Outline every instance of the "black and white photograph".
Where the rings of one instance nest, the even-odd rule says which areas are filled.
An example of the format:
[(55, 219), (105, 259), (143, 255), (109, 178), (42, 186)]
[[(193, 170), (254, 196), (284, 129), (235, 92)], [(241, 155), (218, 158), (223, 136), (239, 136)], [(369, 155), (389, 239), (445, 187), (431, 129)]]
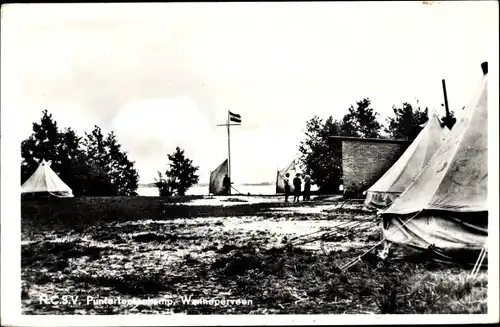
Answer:
[(2, 326), (245, 325), (424, 323), (493, 323), (499, 321), (498, 215), (498, 1), (348, 1), (344, 2), (28, 3), (6, 4), (1, 7), (1, 183)]

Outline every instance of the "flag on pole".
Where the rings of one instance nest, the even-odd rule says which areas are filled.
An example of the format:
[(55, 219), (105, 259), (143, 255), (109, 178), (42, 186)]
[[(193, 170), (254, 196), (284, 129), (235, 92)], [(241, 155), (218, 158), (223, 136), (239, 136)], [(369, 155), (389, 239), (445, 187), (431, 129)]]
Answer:
[(241, 123), (241, 115), (233, 113), (229, 111), (228, 110), (229, 116), (229, 120), (230, 122)]

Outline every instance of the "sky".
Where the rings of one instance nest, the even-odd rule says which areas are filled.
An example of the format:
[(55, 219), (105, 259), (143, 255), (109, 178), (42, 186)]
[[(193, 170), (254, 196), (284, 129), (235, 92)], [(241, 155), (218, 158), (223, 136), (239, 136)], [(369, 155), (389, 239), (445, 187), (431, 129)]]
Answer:
[(31, 134), (32, 123), (40, 120), (43, 109), (48, 109), (60, 127), (71, 127), (81, 135), (98, 125), (106, 132), (113, 131), (139, 172), (141, 183), (153, 182), (158, 170), (167, 169), (167, 155), (179, 145), (199, 168), (200, 182), (207, 182), (210, 174), (227, 156), (227, 129), (216, 125), (225, 122), (228, 110), (242, 115), (242, 125), (231, 129), (231, 170), (234, 183), (274, 181), (277, 169), (287, 166), (297, 156), (299, 143), (303, 138), (306, 121), (314, 116), (341, 119), (351, 105), (368, 96), (382, 123), (391, 114), (393, 105), (419, 100), (420, 105), (436, 109), (444, 115), (441, 80), (445, 78), (450, 108), (456, 111), (465, 106), (481, 78), (480, 62), (491, 61), (491, 40), (498, 37), (498, 4), (492, 1), (435, 2), (431, 5), (415, 1), (404, 2), (177, 3), (129, 4), (15, 4), (2, 6), (1, 36), (2, 116), (7, 112), (16, 120), (19, 143)]

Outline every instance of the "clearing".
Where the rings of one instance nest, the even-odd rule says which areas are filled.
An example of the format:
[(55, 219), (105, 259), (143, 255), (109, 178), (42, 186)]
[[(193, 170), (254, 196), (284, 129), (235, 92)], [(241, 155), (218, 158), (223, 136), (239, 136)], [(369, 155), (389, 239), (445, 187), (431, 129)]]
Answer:
[[(377, 243), (381, 237), (373, 214), (363, 212), (358, 204), (340, 205), (338, 197), (327, 198), (287, 205), (278, 197), (191, 197), (179, 198), (141, 197), (101, 197), (22, 201), (22, 314), (163, 314), (176, 313), (199, 314), (244, 314), (429, 313), (487, 313), (487, 272), (481, 271), (474, 280), (467, 277), (471, 267), (452, 266), (417, 260), (389, 260), (381, 263), (374, 250), (349, 270), (343, 273), (338, 269)], [(96, 299), (115, 299), (116, 303), (97, 303)], [(43, 301), (55, 295), (53, 303)], [(147, 303), (138, 299), (160, 300)], [(322, 231), (331, 232), (319, 239)], [(202, 301), (188, 303), (188, 298)], [(334, 233), (344, 227), (343, 233)]]

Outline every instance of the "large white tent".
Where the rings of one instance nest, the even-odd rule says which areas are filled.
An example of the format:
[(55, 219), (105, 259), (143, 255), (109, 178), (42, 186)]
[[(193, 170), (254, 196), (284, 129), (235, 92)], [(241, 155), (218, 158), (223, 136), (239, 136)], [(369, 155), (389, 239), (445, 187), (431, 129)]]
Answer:
[(44, 193), (59, 197), (74, 197), (71, 188), (64, 183), (50, 167), (50, 163), (43, 160), (35, 171), (22, 186), (21, 193), (25, 195), (28, 194), (40, 194)]
[(487, 181), (488, 171), (488, 135), (487, 86), (487, 66), (483, 65), (484, 75), (478, 89), (470, 102), (465, 108), (461, 117), (449, 133), (446, 140), (412, 184), (398, 197), (390, 207), (381, 212), (383, 219), (383, 233), (389, 244), (398, 243), (406, 249), (423, 250), (431, 248), (442, 258), (449, 259), (453, 257), (466, 260), (475, 258), (466, 255), (466, 253), (476, 253), (485, 245), (488, 234), (488, 209), (487, 205), (488, 189)]
[(374, 210), (386, 208), (412, 183), (431, 158), (443, 143), (448, 131), (447, 127), (443, 125), (438, 116), (433, 112), (430, 116), (424, 127), (409, 147), (390, 169), (372, 186), (368, 189), (364, 204), (366, 208)]

